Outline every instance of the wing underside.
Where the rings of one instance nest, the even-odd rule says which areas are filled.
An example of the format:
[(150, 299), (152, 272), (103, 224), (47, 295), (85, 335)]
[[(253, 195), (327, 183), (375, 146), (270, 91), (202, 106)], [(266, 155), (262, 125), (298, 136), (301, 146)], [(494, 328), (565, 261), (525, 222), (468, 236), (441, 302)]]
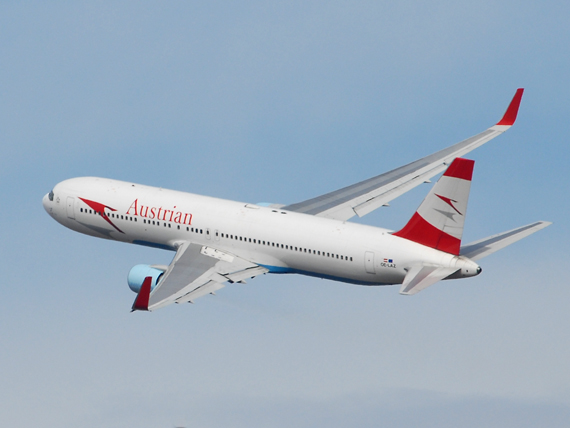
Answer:
[[(158, 284), (152, 292), (142, 287), (133, 306), (133, 310), (155, 310), (172, 303), (180, 303), (191, 302), (195, 299), (214, 292), (224, 287), (226, 282), (241, 282), (249, 278), (268, 272), (268, 269), (234, 255), (229, 254), (211, 247), (185, 242), (179, 246), (176, 255)], [(136, 303), (140, 301), (145, 302), (144, 306)]]

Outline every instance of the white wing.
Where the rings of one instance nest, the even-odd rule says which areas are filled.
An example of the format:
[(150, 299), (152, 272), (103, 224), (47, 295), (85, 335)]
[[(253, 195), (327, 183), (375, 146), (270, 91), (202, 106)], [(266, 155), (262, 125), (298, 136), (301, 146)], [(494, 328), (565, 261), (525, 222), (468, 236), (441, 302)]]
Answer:
[(445, 170), (448, 164), (458, 157), (462, 156), (503, 133), (514, 124), (518, 112), (524, 89), (518, 89), (502, 119), (495, 125), (481, 133), (447, 148), (411, 163), (388, 172), (341, 189), (308, 200), (282, 207), (286, 210), (346, 221), (355, 215), (362, 217)]
[(214, 248), (186, 242), (179, 247), (173, 260), (155, 289), (150, 292), (150, 280), (147, 287), (143, 285), (133, 305), (133, 310), (155, 310), (172, 303), (178, 303), (191, 302), (195, 299), (224, 287), (225, 282), (238, 282), (268, 272), (268, 269), (235, 256), (218, 250)]
[(461, 247), (460, 254), (472, 260), (478, 260), (483, 258), (536, 232), (552, 224), (551, 222), (540, 221), (524, 226), (505, 232), (485, 238)]
[(457, 268), (432, 266), (420, 264), (411, 268), (404, 279), (403, 283), (400, 290), (400, 294), (407, 295), (413, 295), (449, 276), (458, 270)]

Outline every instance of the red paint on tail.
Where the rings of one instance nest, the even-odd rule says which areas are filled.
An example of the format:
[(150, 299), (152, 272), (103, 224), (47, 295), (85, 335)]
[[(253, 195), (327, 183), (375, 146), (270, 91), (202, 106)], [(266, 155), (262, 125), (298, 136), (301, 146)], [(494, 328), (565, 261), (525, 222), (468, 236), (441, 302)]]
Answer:
[(393, 235), (442, 251), (459, 256), (461, 241), (456, 238), (433, 226), (424, 219), (416, 212), (404, 228), (399, 231), (394, 233)]
[(457, 178), (466, 180), (471, 182), (474, 166), (474, 161), (472, 160), (461, 158), (456, 158), (451, 164), (448, 168), (443, 175), (445, 176)]

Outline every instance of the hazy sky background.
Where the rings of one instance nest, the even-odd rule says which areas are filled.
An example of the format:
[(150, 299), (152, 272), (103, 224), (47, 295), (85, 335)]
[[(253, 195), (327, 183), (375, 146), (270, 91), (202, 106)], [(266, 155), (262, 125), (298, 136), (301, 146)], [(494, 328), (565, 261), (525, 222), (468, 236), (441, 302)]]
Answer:
[[(0, 133), (2, 310), (0, 316), (0, 425), (15, 427), (292, 427), (502, 427), (569, 426), (570, 412), (568, 241), (570, 10), (569, 2), (514, 1), (284, 2), (0, 2)], [(172, 306), (153, 313), (129, 313), (134, 296), (125, 282), (129, 268), (138, 263), (167, 264), (173, 253), (86, 237), (61, 227), (44, 212), (40, 200), (58, 181), (88, 174), (249, 202), (293, 203), (384, 172), (480, 132), (499, 120), (518, 86), (526, 88), (516, 125), (507, 133), (469, 155), (476, 162), (464, 242), (468, 242), (538, 220), (554, 221), (550, 227), (482, 261), (483, 274), (473, 279), (440, 283), (413, 297), (399, 296), (397, 287), (361, 287), (298, 276), (266, 276), (228, 287), (191, 305)], [(426, 184), (359, 221), (394, 229), (402, 227), (429, 190)]]

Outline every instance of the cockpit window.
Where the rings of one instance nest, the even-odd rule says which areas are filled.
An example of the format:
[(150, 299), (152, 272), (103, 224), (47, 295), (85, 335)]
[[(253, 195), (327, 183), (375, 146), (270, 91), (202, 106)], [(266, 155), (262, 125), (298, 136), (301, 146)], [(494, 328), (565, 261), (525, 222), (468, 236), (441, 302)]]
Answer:
[(54, 197), (54, 193), (52, 189), (48, 195), (49, 200), (52, 201), (53, 201)]

